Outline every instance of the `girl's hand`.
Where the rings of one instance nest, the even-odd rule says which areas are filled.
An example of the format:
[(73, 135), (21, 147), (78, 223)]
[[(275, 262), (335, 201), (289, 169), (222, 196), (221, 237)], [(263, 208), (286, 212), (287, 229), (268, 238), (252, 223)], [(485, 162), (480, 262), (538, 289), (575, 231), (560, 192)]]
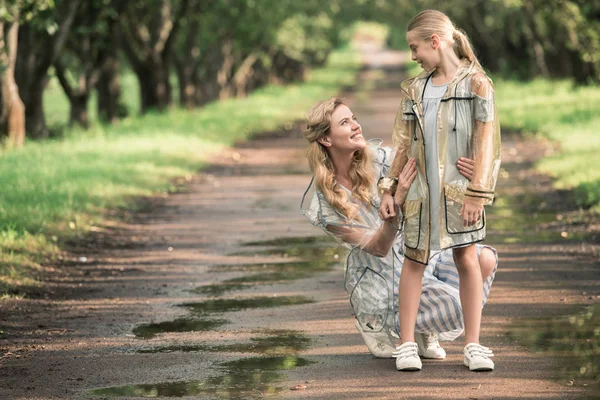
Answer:
[(464, 203), (459, 213), (459, 214), (463, 219), (463, 223), (465, 227), (471, 226), (478, 222), (482, 217), (483, 210), (483, 206), (477, 202), (467, 197), (465, 197)]
[(385, 220), (391, 219), (391, 218), (396, 216), (396, 204), (391, 194), (385, 193), (382, 198), (380, 208), (380, 217)]
[(414, 158), (410, 158), (399, 175), (398, 178), (398, 183), (394, 198), (394, 199), (398, 205), (402, 206), (404, 203), (409, 190), (417, 175), (416, 162)]
[(457, 167), (460, 173), (464, 176), (470, 181), (472, 180), (474, 171), (475, 161), (471, 159), (463, 157), (462, 157), (458, 160), (457, 165)]

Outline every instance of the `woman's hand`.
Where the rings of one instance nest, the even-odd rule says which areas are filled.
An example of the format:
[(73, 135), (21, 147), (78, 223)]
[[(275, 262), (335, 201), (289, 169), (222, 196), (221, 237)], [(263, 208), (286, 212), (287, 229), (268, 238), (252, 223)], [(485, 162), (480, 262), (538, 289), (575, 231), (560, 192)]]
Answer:
[(404, 204), (409, 190), (416, 177), (417, 173), (416, 166), (416, 162), (414, 158), (410, 158), (404, 167), (402, 171), (398, 177), (398, 183), (394, 198), (395, 202), (400, 206)]
[(464, 176), (470, 181), (472, 180), (475, 165), (475, 161), (471, 159), (463, 157), (462, 157), (458, 160), (457, 165), (457, 167), (460, 173)]
[(465, 227), (471, 226), (478, 222), (482, 217), (483, 210), (483, 206), (477, 202), (467, 197), (465, 197), (464, 203), (459, 213), (459, 214), (463, 219), (463, 223)]
[(380, 208), (380, 217), (385, 220), (391, 219), (396, 216), (396, 204), (392, 195), (388, 193), (385, 193), (382, 198)]

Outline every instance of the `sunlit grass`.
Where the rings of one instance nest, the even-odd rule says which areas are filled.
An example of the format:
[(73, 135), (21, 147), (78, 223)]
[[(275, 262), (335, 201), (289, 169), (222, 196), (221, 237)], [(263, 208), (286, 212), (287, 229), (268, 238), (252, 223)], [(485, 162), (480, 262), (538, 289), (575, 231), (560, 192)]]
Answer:
[(596, 168), (594, 160), (600, 149), (600, 135), (597, 130), (600, 125), (600, 86), (575, 86), (572, 82), (564, 80), (559, 81), (539, 80), (523, 82), (495, 79), (498, 103), (498, 109), (503, 129), (518, 130), (542, 135), (558, 143), (561, 148), (557, 154), (543, 159), (536, 165), (540, 170), (556, 177), (556, 187), (575, 190), (578, 206), (591, 207), (596, 211), (600, 211), (600, 168)]
[[(3, 151), (0, 155), (0, 240), (0, 293), (25, 282), (40, 265), (40, 255), (51, 256), (57, 252), (61, 243), (75, 231), (85, 232), (91, 224), (100, 222), (108, 209), (133, 206), (135, 197), (171, 190), (173, 178), (191, 174), (199, 170), (211, 154), (252, 134), (271, 130), (303, 117), (308, 107), (316, 101), (337, 94), (342, 87), (353, 84), (360, 58), (354, 53), (347, 50), (333, 53), (327, 67), (312, 71), (306, 82), (285, 86), (269, 85), (244, 98), (212, 103), (198, 110), (188, 111), (175, 108), (166, 113), (150, 113), (143, 116), (137, 115), (137, 82), (132, 75), (123, 78), (125, 99), (131, 116), (113, 125), (94, 124), (89, 131), (66, 130), (62, 139), (39, 142), (29, 141), (23, 149)], [(68, 116), (68, 102), (55, 83), (46, 94), (45, 101), (48, 122), (55, 127), (65, 127)], [(95, 105), (91, 104), (90, 111), (93, 117)]]

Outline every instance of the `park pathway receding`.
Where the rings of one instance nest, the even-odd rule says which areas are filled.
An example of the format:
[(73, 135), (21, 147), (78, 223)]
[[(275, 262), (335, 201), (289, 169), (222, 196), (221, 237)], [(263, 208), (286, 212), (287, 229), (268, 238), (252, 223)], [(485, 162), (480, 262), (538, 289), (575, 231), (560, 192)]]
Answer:
[[(534, 318), (574, 315), (600, 298), (597, 256), (588, 248), (589, 237), (566, 233), (553, 223), (559, 198), (554, 195), (548, 178), (534, 173), (531, 164), (545, 152), (541, 143), (528, 141), (513, 133), (503, 136), (503, 168), (495, 207), (489, 211), (487, 242), (499, 249), (500, 265), (483, 318), (482, 343), (494, 349), (496, 370), (490, 373), (471, 373), (462, 363), (462, 338), (443, 345), (449, 356), (443, 361), (425, 360), (422, 372), (396, 372), (394, 360), (371, 357), (355, 328), (348, 297), (343, 288), (344, 251), (301, 216), (299, 202), (311, 178), (304, 157), (303, 124), (291, 124), (276, 132), (262, 134), (219, 155), (208, 168), (188, 180), (185, 191), (152, 203), (127, 223), (104, 229), (105, 249), (99, 254), (87, 254), (60, 284), (76, 295), (45, 299), (10, 300), (1, 315), (7, 334), (0, 337), (0, 399), (54, 399), (172, 397), (231, 399), (267, 397), (329, 399), (433, 399), (566, 399), (592, 395), (592, 383), (574, 380), (568, 352), (561, 358), (535, 349), (523, 332), (542, 336), (559, 329)], [(391, 129), (399, 102), (399, 85), (404, 76), (407, 54), (366, 48), (362, 50), (365, 64), (355, 88), (342, 95), (360, 121), (366, 138), (380, 138), (391, 146)]]

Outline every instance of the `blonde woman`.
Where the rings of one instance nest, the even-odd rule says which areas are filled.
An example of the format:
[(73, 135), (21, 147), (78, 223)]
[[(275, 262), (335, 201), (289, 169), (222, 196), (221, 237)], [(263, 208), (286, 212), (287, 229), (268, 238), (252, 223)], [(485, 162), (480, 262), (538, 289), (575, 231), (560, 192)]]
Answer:
[[(486, 226), (484, 206), (492, 204), (496, 181), (500, 166), (500, 129), (496, 112), (493, 85), (481, 67), (464, 32), (457, 29), (445, 14), (434, 10), (426, 10), (417, 15), (409, 24), (406, 37), (414, 60), (422, 66), (424, 73), (401, 83), (402, 99), (394, 127), (393, 138), (397, 151), (390, 178), (395, 177), (414, 158), (417, 164), (416, 178), (407, 195), (404, 206), (405, 252), (406, 260), (400, 281), (400, 315), (403, 343), (400, 348), (404, 357), (398, 360), (398, 369), (408, 369), (420, 364), (413, 330), (418, 317), (421, 279), (433, 254), (445, 249), (452, 252), (460, 277), (460, 296), (464, 317), (465, 332), (464, 363), (471, 370), (494, 370), (490, 350), (479, 343), (479, 338), (484, 292), (482, 288), (483, 277), (475, 243), (484, 240)], [(390, 218), (395, 215), (394, 202), (391, 192), (383, 195), (381, 210), (383, 217)], [(474, 158), (473, 176), (469, 180), (460, 173), (460, 158)], [(386, 185), (383, 181), (382, 189), (387, 191)]]
[[(314, 104), (307, 114), (307, 128), (304, 134), (309, 143), (307, 158), (314, 176), (302, 200), (302, 211), (312, 224), (320, 227), (351, 250), (346, 261), (345, 284), (355, 316), (355, 324), (370, 351), (377, 357), (402, 357), (396, 348), (400, 330), (397, 304), (399, 279), (404, 261), (401, 212), (382, 220), (379, 213), (380, 200), (377, 191), (377, 182), (389, 173), (394, 151), (381, 145), (380, 141), (365, 141), (361, 127), (352, 111), (338, 97)], [(446, 353), (439, 345), (438, 340), (454, 340), (463, 330), (458, 288), (458, 275), (450, 250), (438, 254), (430, 260), (424, 274), (416, 325), (418, 353), (423, 358), (445, 358)], [(498, 263), (495, 249), (487, 246), (477, 246), (482, 273), (487, 278), (481, 285), (487, 299)], [(402, 206), (417, 172), (415, 160), (409, 160), (397, 177), (397, 186), (393, 199), (398, 207)], [(472, 161), (464, 159), (459, 168), (466, 177), (471, 177)]]

